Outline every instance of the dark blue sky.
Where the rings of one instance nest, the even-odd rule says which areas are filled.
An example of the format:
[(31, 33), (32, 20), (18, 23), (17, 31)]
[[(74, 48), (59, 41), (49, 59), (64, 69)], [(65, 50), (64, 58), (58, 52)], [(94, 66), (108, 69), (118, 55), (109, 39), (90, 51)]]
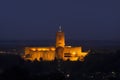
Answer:
[(64, 30), (66, 34), (67, 39), (92, 40), (120, 40), (120, 1), (118, 0), (0, 0), (0, 40), (27, 40), (54, 39), (55, 37), (55, 33), (58, 29), (58, 26), (61, 25)]

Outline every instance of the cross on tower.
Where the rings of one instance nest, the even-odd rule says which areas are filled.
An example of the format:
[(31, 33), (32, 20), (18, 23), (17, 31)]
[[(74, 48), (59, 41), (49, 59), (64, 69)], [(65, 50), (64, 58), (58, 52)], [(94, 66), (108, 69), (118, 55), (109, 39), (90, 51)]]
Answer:
[(60, 25), (59, 28), (59, 32), (62, 32), (62, 29)]

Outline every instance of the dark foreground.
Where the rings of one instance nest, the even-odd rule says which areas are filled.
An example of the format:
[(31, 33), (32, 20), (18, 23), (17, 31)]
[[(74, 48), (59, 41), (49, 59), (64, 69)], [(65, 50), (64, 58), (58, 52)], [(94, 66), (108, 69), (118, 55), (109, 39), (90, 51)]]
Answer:
[(51, 62), (43, 61), (40, 62), (36, 61), (33, 62), (29, 61), (24, 61), (19, 55), (5, 54), (1, 54), (0, 57), (0, 80), (120, 80), (120, 50), (118, 50), (113, 53), (97, 53), (94, 51), (92, 52), (86, 57), (84, 62), (76, 61), (77, 62), (63, 61), (58, 61), (56, 60)]

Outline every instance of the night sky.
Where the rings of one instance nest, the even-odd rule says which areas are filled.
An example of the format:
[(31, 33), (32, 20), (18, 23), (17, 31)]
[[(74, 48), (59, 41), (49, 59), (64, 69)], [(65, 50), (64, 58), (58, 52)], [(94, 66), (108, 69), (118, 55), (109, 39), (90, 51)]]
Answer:
[(65, 32), (66, 36), (67, 39), (80, 40), (120, 40), (120, 1), (118, 0), (0, 0), (0, 40), (34, 40), (55, 39), (55, 34), (58, 29), (59, 25), (60, 27), (60, 24)]

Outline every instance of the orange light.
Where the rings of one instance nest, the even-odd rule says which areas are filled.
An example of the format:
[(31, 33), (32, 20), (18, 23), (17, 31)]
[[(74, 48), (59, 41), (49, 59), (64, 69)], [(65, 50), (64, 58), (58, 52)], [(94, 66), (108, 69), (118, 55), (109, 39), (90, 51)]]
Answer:
[(71, 53), (74, 55), (77, 53), (75, 52)]
[(41, 51), (41, 48), (36, 49), (39, 51)]
[(51, 48), (52, 51), (55, 51), (55, 48)]
[(32, 51), (36, 51), (36, 49), (35, 48), (31, 48)]

